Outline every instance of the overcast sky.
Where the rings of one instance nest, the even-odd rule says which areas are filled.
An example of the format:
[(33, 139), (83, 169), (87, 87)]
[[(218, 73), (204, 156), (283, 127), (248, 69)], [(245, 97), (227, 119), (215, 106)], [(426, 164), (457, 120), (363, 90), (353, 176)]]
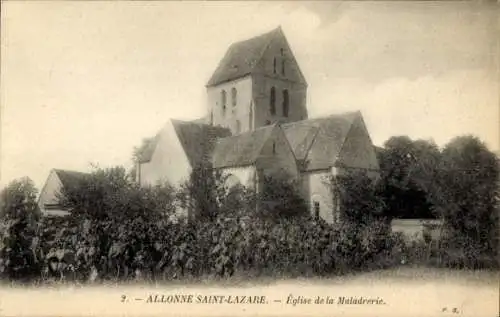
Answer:
[(91, 162), (103, 167), (130, 164), (132, 148), (140, 143), (142, 138), (154, 135), (169, 118), (193, 119), (204, 115), (206, 82), (231, 43), (266, 32), (281, 25), (308, 82), (308, 107), (311, 117), (353, 110), (361, 110), (374, 143), (380, 146), (390, 136), (407, 135), (413, 138), (433, 139), (441, 146), (456, 135), (473, 134), (485, 141), (492, 150), (499, 150), (499, 77), (498, 73), (499, 25), (497, 6), (459, 2), (282, 2), (111, 2), (91, 1), (19, 2), (2, 2), (1, 53), (1, 170), (0, 185), (22, 176), (30, 176), (40, 189), (51, 168), (89, 171)]

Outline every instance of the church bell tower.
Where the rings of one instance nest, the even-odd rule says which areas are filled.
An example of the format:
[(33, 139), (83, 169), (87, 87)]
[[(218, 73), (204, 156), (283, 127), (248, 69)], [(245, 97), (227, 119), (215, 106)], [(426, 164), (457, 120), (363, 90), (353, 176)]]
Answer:
[(307, 84), (285, 36), (282, 30), (279, 26), (270, 32), (239, 42), (232, 44), (228, 49), (206, 86), (208, 103), (208, 119), (210, 124), (229, 128), (233, 135), (248, 131), (277, 122), (293, 122), (307, 119), (308, 115), (306, 106)]

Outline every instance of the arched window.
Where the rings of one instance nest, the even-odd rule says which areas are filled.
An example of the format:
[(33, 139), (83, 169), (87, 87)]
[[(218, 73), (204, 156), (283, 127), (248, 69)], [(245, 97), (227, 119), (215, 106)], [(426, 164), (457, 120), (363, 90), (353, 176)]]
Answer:
[(281, 72), (284, 77), (285, 75), (285, 58), (284, 49), (282, 48), (280, 49), (281, 55)]
[(276, 104), (275, 106), (276, 100), (276, 94), (275, 87), (272, 87), (270, 91), (270, 111), (271, 115), (275, 115), (276, 113)]
[(252, 130), (253, 116), (253, 105), (250, 105), (249, 113), (249, 117), (248, 128), (250, 130)]
[(222, 106), (226, 106), (227, 100), (226, 92), (227, 91), (223, 90), (221, 92), (221, 104)]
[(232, 106), (236, 106), (237, 102), (237, 92), (236, 88), (233, 87), (231, 91), (232, 105)]
[(239, 134), (241, 131), (241, 124), (239, 120), (236, 120), (236, 134)]
[(283, 115), (284, 117), (288, 117), (289, 109), (289, 94), (287, 89), (283, 90)]
[(221, 107), (222, 115), (224, 118), (226, 110), (227, 98), (226, 92), (227, 91), (223, 90), (221, 92)]
[(210, 111), (210, 122), (209, 120), (210, 125), (213, 125), (213, 113), (214, 112)]
[(277, 70), (276, 72), (277, 66), (277, 61), (276, 56), (273, 60), (273, 73), (276, 74)]
[(276, 154), (276, 145), (273, 141), (272, 147), (272, 151), (273, 155)]

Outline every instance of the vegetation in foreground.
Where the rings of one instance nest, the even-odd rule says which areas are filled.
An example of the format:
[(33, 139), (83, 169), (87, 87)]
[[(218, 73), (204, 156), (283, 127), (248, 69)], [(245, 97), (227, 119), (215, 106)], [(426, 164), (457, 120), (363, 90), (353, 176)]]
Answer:
[[(225, 188), (223, 177), (209, 173), (204, 168), (195, 169), (190, 180), (178, 189), (166, 183), (142, 189), (131, 180), (124, 168), (98, 169), (72, 188), (66, 188), (60, 198), (62, 204), (73, 211), (69, 216), (57, 218), (41, 218), (36, 203), (36, 189), (28, 178), (14, 181), (1, 192), (1, 217), (0, 274), (6, 279), (29, 283), (53, 280), (83, 281), (171, 281), (175, 280), (194, 281), (232, 277), (257, 278), (324, 277), (398, 266), (402, 263), (468, 269), (497, 268), (498, 234), (498, 159), (477, 138), (461, 137), (452, 141), (441, 151), (428, 142), (397, 138), (389, 140), (380, 156), (383, 172), (382, 179), (376, 182), (361, 173), (351, 173), (335, 179), (335, 194), (342, 202), (340, 222), (332, 225), (311, 217), (294, 184), (271, 179), (267, 180), (268, 189), (261, 196), (241, 187)], [(399, 206), (406, 212), (411, 209), (403, 203), (411, 196), (416, 210), (444, 220), (444, 235), (437, 241), (427, 237), (418, 241), (408, 241), (401, 235), (391, 233), (390, 222)], [(175, 221), (172, 217), (178, 204), (189, 205), (193, 212), (191, 221)], [(275, 203), (274, 197), (282, 197), (281, 203)]]

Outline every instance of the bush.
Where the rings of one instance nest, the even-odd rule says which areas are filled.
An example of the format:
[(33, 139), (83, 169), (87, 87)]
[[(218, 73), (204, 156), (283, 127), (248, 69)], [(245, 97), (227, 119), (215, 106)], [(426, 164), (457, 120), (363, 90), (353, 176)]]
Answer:
[[(344, 256), (340, 258), (349, 261), (342, 266), (353, 268), (362, 269), (383, 266), (390, 261), (387, 259), (390, 255), (387, 251), (388, 247), (387, 242), (389, 238), (390, 230), (389, 221), (385, 214), (385, 205), (381, 193), (381, 187), (377, 180), (370, 178), (366, 173), (358, 171), (346, 171), (343, 175), (332, 176), (329, 181), (333, 199), (333, 205), (338, 207), (340, 225), (339, 250)], [(344, 254), (353, 254), (353, 257), (348, 257)]]
[(257, 216), (266, 219), (289, 219), (297, 217), (304, 217), (308, 215), (308, 209), (305, 201), (299, 193), (299, 184), (286, 175), (281, 175), (276, 177), (264, 176), (263, 184), (262, 188), (256, 198), (259, 203), (259, 206)]
[[(74, 186), (63, 190), (59, 201), (72, 212), (66, 217), (38, 219), (33, 185), (28, 181), (14, 183), (2, 192), (2, 223), (4, 227), (0, 258), (3, 276), (13, 278), (26, 277), (48, 279), (103, 280), (146, 279), (221, 278), (235, 275), (284, 277), (305, 276), (320, 276), (399, 265), (434, 265), (477, 268), (494, 266), (492, 230), (496, 229), (488, 222), (496, 216), (491, 205), (497, 194), (490, 182), (496, 170), (487, 164), (476, 164), (474, 171), (452, 178), (455, 168), (481, 159), (488, 164), (494, 161), (478, 147), (471, 146), (478, 151), (464, 159), (451, 154), (443, 162), (442, 186), (432, 196), (447, 224), (444, 239), (438, 243), (427, 237), (419, 241), (408, 241), (403, 235), (391, 233), (384, 196), (384, 186), (362, 173), (348, 173), (330, 180), (334, 203), (339, 203), (339, 221), (331, 225), (311, 217), (295, 183), (286, 181), (282, 178), (265, 179), (264, 188), (258, 193), (240, 186), (226, 188), (223, 176), (203, 168), (195, 169), (190, 179), (178, 190), (166, 183), (142, 188), (130, 180), (125, 170), (121, 167), (95, 171)], [(171, 222), (179, 199), (193, 214), (190, 222)], [(463, 196), (464, 186), (471, 187), (472, 193)]]
[(37, 191), (32, 181), (28, 177), (13, 181), (4, 188), (0, 194), (0, 199), (2, 202), (0, 213), (0, 222), (2, 227), (0, 233), (0, 274), (6, 278), (18, 280), (23, 280), (40, 274), (40, 268), (35, 251), (38, 245), (39, 241), (36, 237), (36, 221), (39, 217), (39, 211), (36, 202), (36, 197)]
[(466, 136), (453, 139), (443, 149), (440, 169), (437, 181), (437, 188), (432, 197), (437, 213), (444, 219), (446, 232), (445, 240), (442, 244), (447, 246), (442, 252), (448, 265), (475, 268), (481, 265), (482, 259), (492, 259), (498, 254), (499, 214), (498, 204), (499, 198), (499, 172), (500, 164), (496, 155), (487, 149), (486, 145), (476, 138), (471, 136)]

